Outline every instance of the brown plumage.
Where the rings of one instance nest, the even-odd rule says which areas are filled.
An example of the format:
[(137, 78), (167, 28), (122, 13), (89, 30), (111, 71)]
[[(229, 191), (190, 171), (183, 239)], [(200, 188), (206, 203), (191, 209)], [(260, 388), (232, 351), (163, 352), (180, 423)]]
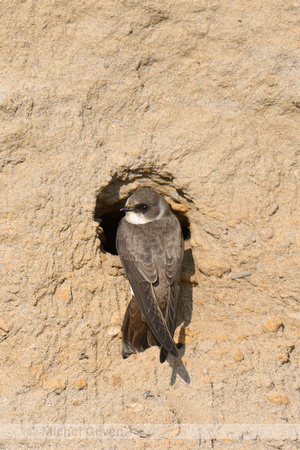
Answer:
[(161, 346), (160, 361), (164, 362), (169, 353), (178, 358), (178, 352), (173, 339), (176, 323), (183, 252), (183, 239), (179, 222), (164, 199), (152, 189), (139, 188), (129, 198), (124, 209), (127, 215), (120, 221), (118, 229), (116, 242), (118, 253), (130, 284), (133, 294), (125, 314), (122, 329), (123, 358), (127, 358), (130, 354), (143, 351), (151, 346), (156, 345)]

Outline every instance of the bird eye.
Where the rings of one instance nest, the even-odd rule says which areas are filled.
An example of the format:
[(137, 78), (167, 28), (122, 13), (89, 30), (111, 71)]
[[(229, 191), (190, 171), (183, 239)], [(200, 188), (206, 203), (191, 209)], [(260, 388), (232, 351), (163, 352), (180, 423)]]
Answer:
[(135, 209), (140, 212), (145, 212), (149, 209), (148, 205), (144, 204), (141, 204), (137, 205)]

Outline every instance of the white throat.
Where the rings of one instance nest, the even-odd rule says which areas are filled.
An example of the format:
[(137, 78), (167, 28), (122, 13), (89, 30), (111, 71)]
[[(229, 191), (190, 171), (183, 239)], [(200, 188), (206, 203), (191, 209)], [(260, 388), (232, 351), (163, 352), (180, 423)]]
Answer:
[(135, 213), (136, 212), (131, 211), (130, 212), (126, 212), (125, 219), (128, 222), (132, 224), (139, 225), (148, 223), (152, 221), (152, 220), (147, 219), (144, 215)]

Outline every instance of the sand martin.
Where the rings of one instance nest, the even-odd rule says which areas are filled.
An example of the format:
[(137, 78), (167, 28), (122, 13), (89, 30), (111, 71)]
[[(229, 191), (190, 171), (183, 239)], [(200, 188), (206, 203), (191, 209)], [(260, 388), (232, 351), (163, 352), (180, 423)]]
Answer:
[(183, 255), (183, 240), (180, 223), (163, 197), (150, 188), (139, 188), (127, 199), (125, 207), (120, 209), (126, 213), (119, 223), (116, 241), (117, 250), (131, 287), (132, 297), (125, 314), (122, 329), (122, 355), (125, 359), (131, 354), (143, 351), (153, 345), (161, 346), (160, 357), (160, 362), (164, 362), (170, 352), (174, 357), (178, 357), (178, 351), (173, 339), (175, 329), (178, 303)]

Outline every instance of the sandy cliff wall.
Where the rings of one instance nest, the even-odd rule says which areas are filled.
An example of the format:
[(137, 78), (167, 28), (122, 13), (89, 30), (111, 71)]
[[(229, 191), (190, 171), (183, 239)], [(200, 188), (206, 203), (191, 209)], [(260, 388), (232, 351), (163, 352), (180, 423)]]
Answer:
[[(299, 145), (299, 71), (300, 49), (299, 4), (289, 1), (119, 1), (17, 1), (1, 3), (0, 31), (1, 209), (1, 321), (0, 327), (1, 423), (100, 423), (143, 424), (216, 423), (299, 424), (300, 386), (299, 366), (300, 346), (299, 277), (299, 191), (300, 169), (296, 162)], [(187, 234), (181, 304), (176, 339), (187, 344), (181, 351), (182, 360), (159, 365), (157, 347), (123, 361), (119, 333), (130, 290), (112, 243), (119, 208), (133, 188), (140, 185), (153, 186), (181, 211), (181, 220)], [(202, 439), (202, 447), (258, 445), (253, 435), (246, 441)], [(151, 429), (146, 435), (137, 427), (135, 447), (151, 446)], [(99, 440), (75, 441), (73, 448), (94, 448), (102, 445)], [(101, 248), (97, 234), (97, 220), (104, 217), (104, 243)], [(281, 448), (296, 448), (295, 436), (282, 436)], [(195, 448), (201, 440), (181, 441), (182, 448)], [(162, 440), (160, 448), (175, 448), (177, 441)], [(234, 280), (232, 275), (248, 271), (252, 275)], [(67, 446), (64, 439), (46, 445)], [(118, 448), (127, 448), (128, 441), (117, 441)], [(18, 447), (29, 448), (24, 436)], [(16, 443), (7, 442), (7, 448), (15, 448)], [(40, 448), (44, 441), (29, 444)]]

